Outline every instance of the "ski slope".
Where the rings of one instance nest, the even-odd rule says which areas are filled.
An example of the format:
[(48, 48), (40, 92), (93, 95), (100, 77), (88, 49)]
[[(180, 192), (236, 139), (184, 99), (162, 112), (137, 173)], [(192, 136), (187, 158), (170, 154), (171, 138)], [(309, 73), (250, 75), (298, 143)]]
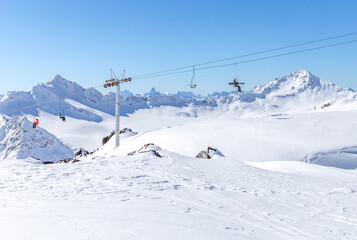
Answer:
[[(357, 133), (355, 92), (350, 89), (342, 89), (330, 82), (323, 82), (307, 71), (300, 70), (240, 95), (233, 93), (217, 93), (204, 97), (181, 93), (172, 95), (152, 89), (148, 94), (134, 96), (127, 92), (125, 103), (132, 103), (121, 119), (121, 128), (130, 128), (139, 134), (121, 134), (121, 146), (115, 150), (113, 137), (106, 145), (101, 146), (102, 137), (107, 136), (114, 128), (114, 117), (106, 110), (103, 102), (95, 106), (86, 103), (86, 99), (103, 99), (89, 94), (76, 98), (67, 98), (63, 101), (75, 112), (68, 115), (66, 122), (62, 122), (57, 115), (44, 107), (39, 109), (41, 133), (51, 135), (72, 150), (83, 148), (90, 151), (98, 149), (94, 154), (79, 158), (80, 162), (46, 165), (32, 157), (17, 159), (3, 157), (0, 161), (0, 239), (200, 239), (357, 239), (357, 211), (355, 203), (357, 199), (357, 154), (355, 137)], [(11, 93), (0, 99), (0, 110), (23, 102), (17, 99), (25, 93)], [(199, 159), (194, 157), (202, 150), (206, 150), (208, 146), (216, 148), (226, 156), (211, 159)], [(149, 152), (127, 156), (129, 152), (139, 150), (146, 143), (154, 143), (162, 159)], [(34, 115), (29, 111), (23, 113), (30, 122)], [(56, 77), (63, 86), (76, 86)], [(4, 134), (4, 139), (16, 139), (17, 135)], [(39, 137), (29, 129), (25, 129), (35, 139)], [(4, 124), (6, 119), (1, 117), (0, 124)]]
[(298, 162), (283, 162), (285, 170), (268, 171), (253, 167), (231, 158), (201, 159), (188, 158), (178, 154), (166, 151), (159, 151), (165, 157), (157, 158), (149, 154), (133, 156), (102, 157), (88, 158), (74, 164), (40, 165), (30, 161), (2, 162), (0, 178), (1, 185), (0, 208), (0, 224), (7, 227), (1, 230), (1, 239), (166, 239), (248, 239), (353, 239), (357, 236), (356, 181), (356, 171), (349, 171)]

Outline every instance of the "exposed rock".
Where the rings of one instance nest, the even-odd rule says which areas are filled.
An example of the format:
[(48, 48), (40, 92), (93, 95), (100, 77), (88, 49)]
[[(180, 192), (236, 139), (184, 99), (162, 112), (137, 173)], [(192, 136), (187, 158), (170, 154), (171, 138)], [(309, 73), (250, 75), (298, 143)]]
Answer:
[(119, 134), (129, 133), (127, 132), (132, 133), (135, 135), (139, 133), (132, 131), (132, 129), (130, 128), (125, 128), (121, 130), (120, 130)]
[(217, 157), (226, 157), (216, 148), (209, 147), (208, 146), (207, 151), (203, 151), (205, 150), (199, 152), (199, 154), (194, 158), (200, 158), (209, 159)]
[(42, 163), (47, 165), (50, 164), (54, 164), (54, 162), (50, 161), (45, 161)]
[[(121, 138), (130, 137), (134, 135), (136, 135), (139, 133), (132, 131), (132, 129), (130, 128), (125, 128), (121, 130), (120, 129), (119, 134), (124, 135), (122, 136), (121, 137)], [(110, 135), (107, 136), (102, 139), (102, 146), (106, 144), (115, 134), (115, 131), (113, 130)]]
[(322, 109), (323, 109), (332, 105), (331, 104), (330, 102), (327, 103), (322, 105), (321, 108)]
[(207, 151), (203, 150), (199, 152), (199, 154), (194, 158), (200, 158), (208, 159), (212, 158), (208, 155)]
[(138, 154), (147, 153), (151, 153), (157, 157), (163, 158), (162, 157), (158, 151), (162, 149), (160, 147), (155, 145), (152, 143), (148, 143), (143, 146), (143, 147), (136, 151), (134, 151), (130, 152), (126, 155), (131, 156)]
[(80, 149), (76, 152), (75, 153), (75, 157), (87, 156), (88, 154), (92, 154), (88, 152), (90, 151), (85, 150), (81, 148), (82, 149)]
[(74, 163), (79, 162), (81, 161), (75, 158), (66, 158), (61, 160), (60, 160), (56, 163)]
[(105, 137), (103, 137), (102, 142), (102, 146), (106, 144), (111, 138), (115, 133), (115, 131), (113, 130), (110, 135), (109, 135)]
[(133, 154), (137, 153), (137, 151), (134, 151), (130, 152), (126, 155), (130, 156), (135, 155)]

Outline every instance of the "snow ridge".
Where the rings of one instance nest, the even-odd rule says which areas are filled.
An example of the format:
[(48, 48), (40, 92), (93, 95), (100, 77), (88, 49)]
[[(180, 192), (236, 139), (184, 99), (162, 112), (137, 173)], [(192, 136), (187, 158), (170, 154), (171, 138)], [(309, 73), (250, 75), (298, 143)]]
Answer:
[(73, 157), (73, 151), (59, 140), (54, 135), (39, 127), (35, 128), (32, 127), (32, 123), (25, 118), (26, 117), (18, 116), (12, 117), (8, 119), (2, 116), (0, 122), (0, 159), (23, 159), (32, 158), (44, 161), (56, 162), (62, 158)]

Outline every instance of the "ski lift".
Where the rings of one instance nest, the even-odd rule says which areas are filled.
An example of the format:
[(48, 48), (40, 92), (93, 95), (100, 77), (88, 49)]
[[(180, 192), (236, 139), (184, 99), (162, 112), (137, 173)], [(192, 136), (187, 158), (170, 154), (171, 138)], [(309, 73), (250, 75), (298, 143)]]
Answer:
[(59, 115), (58, 113), (60, 119), (64, 122), (66, 121), (66, 120), (63, 107), (62, 106), (62, 96), (59, 101), (59, 110), (60, 108)]
[(38, 120), (39, 116), (39, 113), (37, 105), (35, 108), (36, 109), (36, 113), (33, 119), (33, 128), (36, 128), (39, 124), (39, 118)]
[(193, 82), (195, 75), (195, 67), (193, 66), (192, 65), (193, 69), (193, 75), (191, 79), (191, 84), (189, 84), (190, 88), (194, 89), (197, 85), (193, 83)]
[(235, 77), (233, 81), (234, 82), (229, 83), (229, 85), (233, 85), (233, 87), (237, 87), (238, 92), (242, 92), (241, 87), (240, 85), (242, 84), (246, 84), (243, 82), (238, 82), (237, 72), (236, 67), (236, 63), (235, 65)]

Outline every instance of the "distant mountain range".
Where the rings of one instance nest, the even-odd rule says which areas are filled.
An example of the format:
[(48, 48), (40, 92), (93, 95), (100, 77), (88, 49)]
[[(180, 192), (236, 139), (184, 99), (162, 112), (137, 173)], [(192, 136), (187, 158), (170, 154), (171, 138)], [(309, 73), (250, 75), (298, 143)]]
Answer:
[[(187, 106), (216, 107), (235, 112), (256, 111), (261, 112), (304, 111), (326, 111), (344, 103), (349, 104), (356, 101), (356, 94), (354, 90), (341, 88), (330, 82), (323, 81), (306, 70), (299, 70), (288, 75), (270, 82), (265, 85), (259, 86), (250, 91), (243, 92), (238, 94), (237, 91), (229, 92), (215, 92), (206, 96), (198, 95), (191, 92), (179, 92), (175, 94), (165, 93), (152, 88), (148, 93), (135, 95), (126, 90), (121, 92), (121, 115), (126, 115), (141, 109), (165, 106), (182, 107)], [(114, 115), (115, 93), (111, 92), (103, 94), (94, 88), (85, 89), (76, 83), (65, 79), (59, 75), (55, 75), (46, 83), (40, 83), (26, 91), (12, 91), (1, 97), (0, 102), (0, 113), (7, 115), (13, 115), (30, 114), (35, 116), (42, 111), (55, 115), (60, 111), (66, 115), (73, 118), (97, 122), (102, 121), (102, 117), (95, 113), (92, 109)]]
[[(131, 114), (138, 110), (167, 106), (189, 108), (195, 112), (207, 110), (217, 110), (211, 115), (223, 113), (253, 116), (278, 116), (287, 114), (329, 111), (357, 110), (357, 94), (354, 90), (341, 88), (330, 82), (323, 81), (306, 70), (299, 70), (288, 75), (270, 82), (264, 85), (256, 87), (252, 90), (240, 93), (236, 92), (216, 92), (206, 96), (196, 95), (191, 92), (180, 92), (173, 94), (162, 92), (152, 88), (148, 93), (135, 95), (128, 91), (121, 92), (121, 115)], [(22, 114), (34, 116), (45, 113), (57, 115), (59, 111), (72, 118), (100, 123), (106, 113), (114, 116), (115, 94), (111, 92), (104, 94), (93, 88), (86, 89), (74, 82), (65, 79), (56, 74), (47, 84), (40, 83), (27, 91), (15, 91), (9, 92), (0, 99), (0, 159), (11, 158), (19, 158), (24, 159), (28, 157), (45, 161), (57, 161), (64, 157), (73, 157), (73, 151), (53, 134), (41, 127), (32, 130), (32, 117), (26, 119)], [(190, 114), (186, 117), (196, 117), (198, 114)]]

